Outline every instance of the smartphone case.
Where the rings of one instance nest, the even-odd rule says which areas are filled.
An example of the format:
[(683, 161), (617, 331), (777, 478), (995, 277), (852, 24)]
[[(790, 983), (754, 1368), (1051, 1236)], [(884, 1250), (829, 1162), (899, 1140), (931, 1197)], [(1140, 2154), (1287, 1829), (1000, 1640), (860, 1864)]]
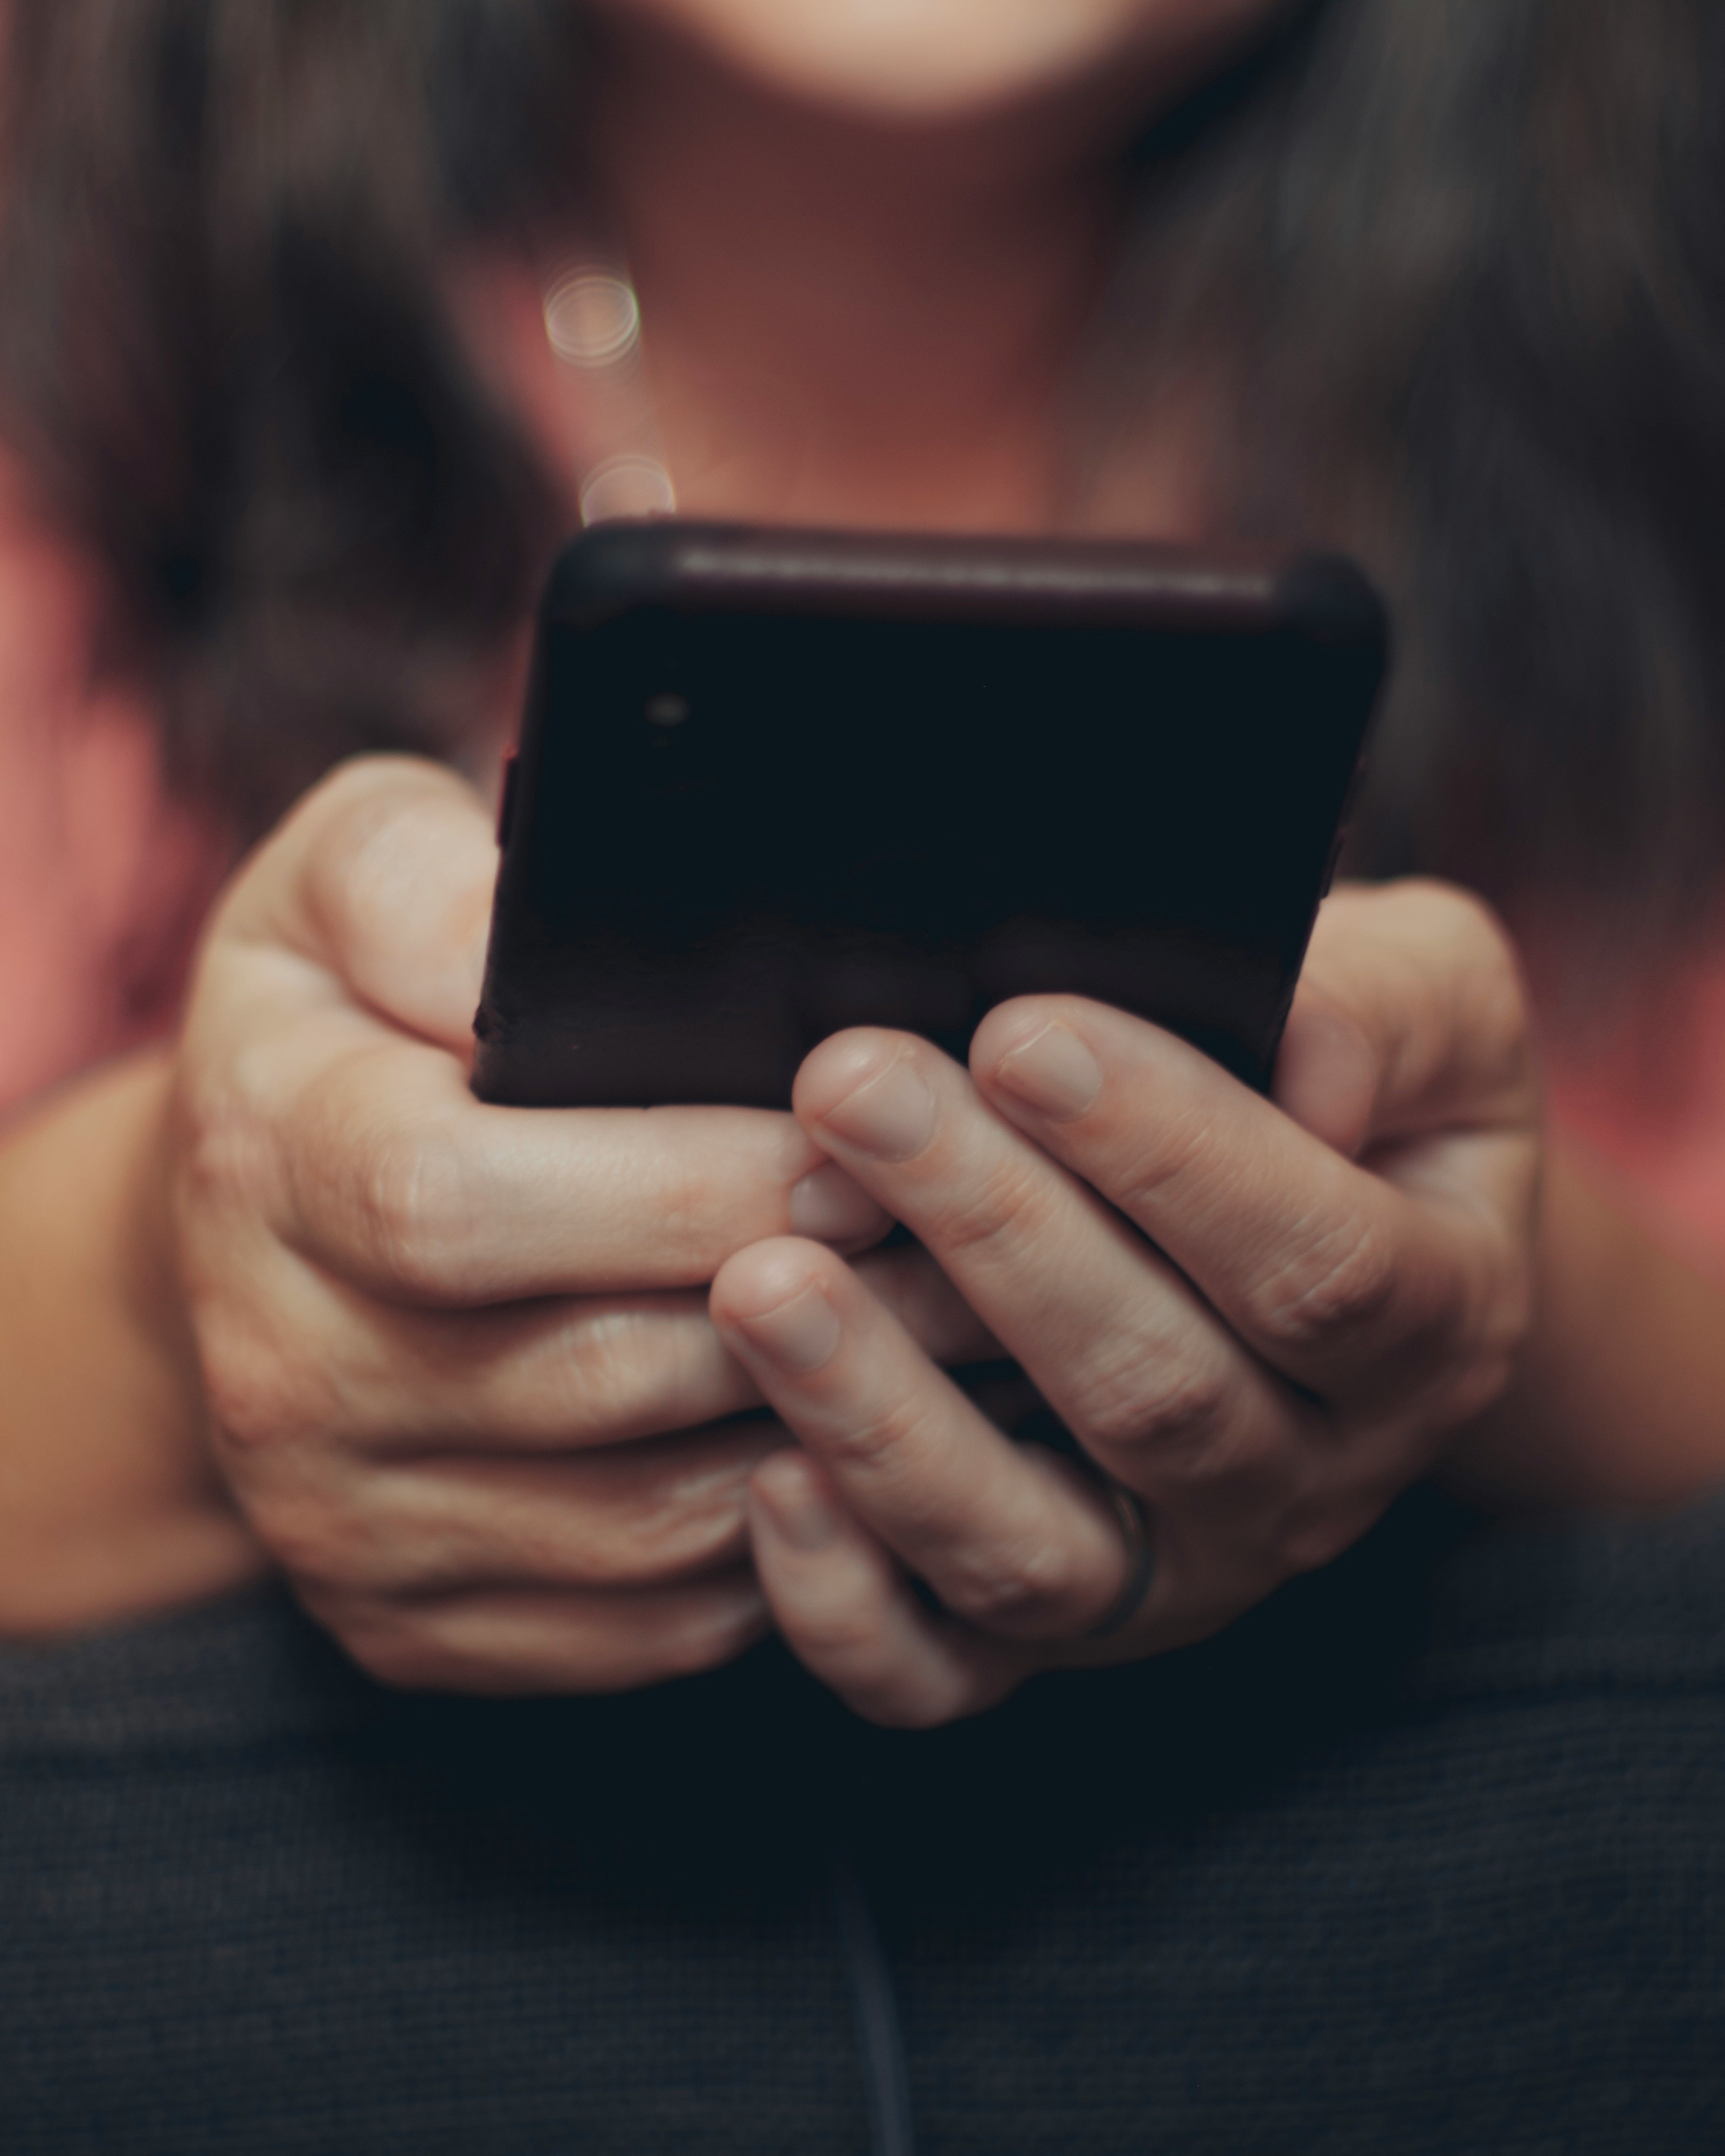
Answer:
[(1250, 1084), (1266, 1089), (1317, 904), (1328, 883), (1387, 658), (1384, 609), (1359, 571), (1337, 557), (1244, 553), (1211, 557), (1147, 545), (882, 536), (659, 521), (596, 528), (564, 551), (544, 595), (526, 717), (500, 818), (502, 854), (472, 1080), (481, 1098), (516, 1105), (788, 1104), (795, 1070), (812, 1045), (851, 1024), (910, 1028), (962, 1055), (981, 1015), (1014, 994), (1066, 990), (1118, 1004), (1178, 1031)]

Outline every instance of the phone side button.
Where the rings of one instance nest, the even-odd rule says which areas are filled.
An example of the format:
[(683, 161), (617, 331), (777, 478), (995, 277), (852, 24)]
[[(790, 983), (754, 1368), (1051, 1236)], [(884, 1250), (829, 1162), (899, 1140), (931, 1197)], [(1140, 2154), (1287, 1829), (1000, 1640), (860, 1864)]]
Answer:
[(518, 753), (511, 750), (506, 757), (503, 766), (495, 838), (500, 850), (506, 849), (512, 825), (516, 799)]

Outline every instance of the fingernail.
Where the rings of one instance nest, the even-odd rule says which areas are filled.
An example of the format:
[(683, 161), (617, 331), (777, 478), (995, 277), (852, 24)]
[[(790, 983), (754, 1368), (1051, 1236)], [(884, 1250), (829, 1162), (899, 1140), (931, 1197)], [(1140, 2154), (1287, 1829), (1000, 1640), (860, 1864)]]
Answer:
[(751, 1342), (787, 1372), (797, 1375), (809, 1375), (829, 1361), (839, 1344), (842, 1327), (839, 1314), (819, 1288), (810, 1286), (772, 1311), (734, 1321), (745, 1331)]
[(837, 1245), (869, 1240), (884, 1233), (890, 1224), (890, 1215), (835, 1163), (829, 1163), (805, 1175), (790, 1191), (788, 1219), (793, 1234), (814, 1240)]
[(906, 1054), (895, 1060), (885, 1070), (844, 1098), (821, 1119), (826, 1127), (860, 1152), (886, 1161), (906, 1161), (921, 1152), (933, 1137), (937, 1106), (932, 1091)]
[(1093, 1106), (1104, 1083), (1101, 1065), (1088, 1047), (1065, 1026), (1052, 1022), (1030, 1040), (1006, 1055), (996, 1068), (997, 1082), (1041, 1113), (1059, 1122), (1076, 1120)]
[(830, 1547), (839, 1536), (839, 1522), (832, 1508), (818, 1494), (809, 1475), (789, 1461), (768, 1463), (757, 1471), (753, 1487), (778, 1533), (797, 1550), (813, 1554)]

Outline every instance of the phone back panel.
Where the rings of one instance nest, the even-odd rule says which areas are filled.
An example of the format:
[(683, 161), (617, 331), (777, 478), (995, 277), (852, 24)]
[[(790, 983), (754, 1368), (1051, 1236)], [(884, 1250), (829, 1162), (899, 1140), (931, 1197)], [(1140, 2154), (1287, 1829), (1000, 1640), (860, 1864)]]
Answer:
[(565, 552), (542, 608), (531, 701), (511, 783), (473, 1083), (484, 1099), (531, 1106), (705, 1101), (785, 1106), (801, 1057), (830, 1032), (859, 1023), (912, 1029), (961, 1055), (985, 1011), (1016, 993), (1067, 990), (1126, 1007), (1178, 1031), (1253, 1086), (1266, 1087), (1386, 663), (1383, 611), (1357, 571), (1329, 559), (1203, 561), (1158, 548), (893, 539), (659, 524), (602, 528)]

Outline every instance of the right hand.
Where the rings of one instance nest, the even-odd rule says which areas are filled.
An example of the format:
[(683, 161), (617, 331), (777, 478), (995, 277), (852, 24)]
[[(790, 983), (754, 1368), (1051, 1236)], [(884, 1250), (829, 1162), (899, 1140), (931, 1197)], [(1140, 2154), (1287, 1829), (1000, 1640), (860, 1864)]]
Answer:
[[(522, 1111), (478, 1103), (466, 1076), (496, 856), (485, 808), (463, 782), (438, 767), (393, 757), (348, 764), (316, 789), (244, 868), (218, 913), (198, 966), (172, 1115), (173, 1199), (183, 1287), (203, 1367), (215, 1458), (249, 1525), (308, 1608), (362, 1665), (387, 1681), (480, 1692), (626, 1688), (722, 1663), (769, 1628), (768, 1611), (749, 1562), (744, 1493), (755, 1466), (787, 1439), (708, 1320), (706, 1286), (732, 1252), (788, 1231), (863, 1252), (886, 1232), (887, 1216), (783, 1114), (729, 1108)], [(988, 1354), (988, 1334), (921, 1251), (866, 1255), (864, 1273), (939, 1362)]]

